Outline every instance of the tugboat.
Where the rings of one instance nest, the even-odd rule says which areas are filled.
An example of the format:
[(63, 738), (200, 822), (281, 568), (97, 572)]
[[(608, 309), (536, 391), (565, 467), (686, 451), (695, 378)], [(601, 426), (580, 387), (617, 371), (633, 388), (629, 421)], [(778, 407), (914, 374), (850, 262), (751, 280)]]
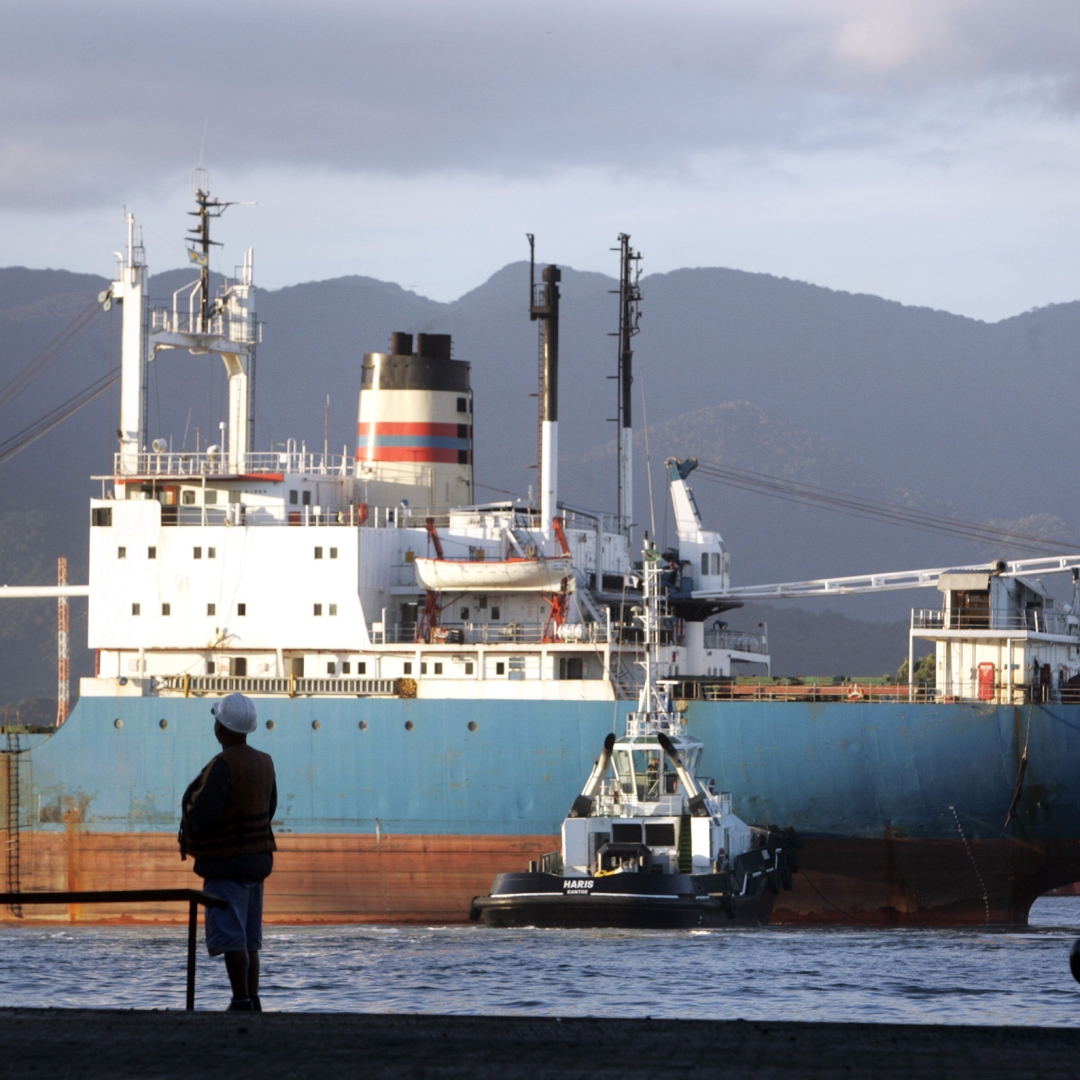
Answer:
[(750, 826), (732, 812), (731, 793), (713, 791), (712, 782), (696, 776), (703, 745), (686, 732), (683, 701), (672, 702), (671, 682), (657, 678), (658, 656), (670, 620), (660, 583), (666, 568), (656, 547), (646, 542), (642, 573), (643, 597), (639, 619), (646, 645), (645, 676), (637, 710), (628, 714), (625, 735), (610, 734), (581, 794), (577, 796), (562, 826), (562, 849), (532, 861), (528, 871), (498, 874), (489, 895), (473, 898), (469, 918), (496, 927), (685, 929), (767, 925), (777, 894), (792, 887), (800, 844), (793, 828)]

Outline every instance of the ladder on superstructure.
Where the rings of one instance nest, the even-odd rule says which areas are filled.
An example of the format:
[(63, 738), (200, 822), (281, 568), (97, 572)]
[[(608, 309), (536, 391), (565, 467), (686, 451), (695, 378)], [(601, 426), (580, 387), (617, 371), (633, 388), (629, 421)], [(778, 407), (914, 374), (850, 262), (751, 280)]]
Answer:
[[(20, 759), (22, 750), (18, 733), (7, 730), (6, 735), (6, 745), (3, 752), (4, 772), (5, 847), (6, 853), (7, 893), (17, 893), (21, 891), (20, 847), (21, 843)], [(10, 912), (17, 918), (22, 918), (22, 908), (19, 903), (9, 904)]]

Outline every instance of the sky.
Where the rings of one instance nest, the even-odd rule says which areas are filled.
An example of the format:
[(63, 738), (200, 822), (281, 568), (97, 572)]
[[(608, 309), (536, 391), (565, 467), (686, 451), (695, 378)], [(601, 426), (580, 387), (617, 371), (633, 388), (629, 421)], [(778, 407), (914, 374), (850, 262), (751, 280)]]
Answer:
[(152, 271), (183, 265), (193, 166), (205, 166), (213, 195), (237, 202), (218, 224), (217, 268), (228, 274), (253, 244), (257, 282), (267, 288), (355, 273), (382, 278), (440, 300), (453, 300), (527, 252), (525, 232), (535, 232), (539, 259), (615, 274), (617, 234), (629, 232), (649, 274), (690, 266), (721, 266), (782, 276), (992, 320), (1080, 296), (1080, 6), (1073, 0), (450, 0), (134, 3), (127, 0), (0, 0), (0, 263), (111, 274), (124, 234), (123, 207), (136, 213)]

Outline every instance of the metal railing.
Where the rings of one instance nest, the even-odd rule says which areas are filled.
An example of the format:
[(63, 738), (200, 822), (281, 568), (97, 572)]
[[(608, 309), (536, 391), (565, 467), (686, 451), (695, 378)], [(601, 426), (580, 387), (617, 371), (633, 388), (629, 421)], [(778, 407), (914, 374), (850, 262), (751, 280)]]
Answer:
[(228, 901), (203, 891), (191, 889), (159, 889), (155, 890), (131, 890), (52, 892), (12, 892), (0, 894), (0, 906), (20, 907), (30, 905), (49, 905), (114, 904), (158, 902), (185, 902), (189, 903), (186, 984), (186, 1010), (194, 1011), (195, 1003), (196, 943), (197, 937), (197, 906), (228, 909)]
[(219, 311), (203, 319), (200, 309), (194, 299), (199, 296), (199, 290), (194, 290), (188, 311), (181, 310), (175, 303), (172, 311), (162, 306), (154, 307), (150, 313), (150, 332), (189, 334), (209, 334), (227, 341), (243, 345), (257, 344), (261, 338), (261, 325), (249, 314), (238, 315)]
[[(329, 475), (350, 475), (355, 463), (353, 458), (345, 455), (308, 452), (304, 449), (289, 449), (278, 451), (252, 452), (244, 455), (242, 474), (303, 473)], [(227, 452), (223, 448), (213, 453), (189, 451), (142, 452), (138, 456), (135, 475), (144, 476), (181, 477), (222, 476), (235, 475), (230, 472)], [(114, 456), (114, 473), (121, 476), (121, 455), (117, 452)]]
[(705, 647), (712, 649), (728, 649), (736, 651), (765, 655), (769, 653), (767, 636), (723, 628), (710, 630), (705, 633)]
[(946, 630), (970, 630), (1023, 631), (1064, 636), (1080, 637), (1080, 618), (1074, 615), (1036, 608), (1024, 611), (999, 612), (995, 611), (963, 609), (912, 609), (911, 629)]
[[(428, 641), (419, 644), (477, 645), (539, 644), (544, 642), (545, 622), (516, 622), (500, 623), (446, 622), (432, 629)], [(405, 644), (416, 643), (416, 624), (410, 621), (386, 624), (370, 623), (368, 629), (370, 639), (373, 644)], [(564, 624), (553, 644), (599, 644), (607, 641), (606, 627), (597, 623)]]
[(236, 692), (259, 695), (315, 696), (320, 695), (333, 696), (382, 697), (398, 695), (399, 679), (354, 679), (346, 677), (306, 678), (297, 676), (261, 678), (237, 676), (198, 676), (185, 674), (154, 677), (155, 689), (182, 693), (186, 696), (192, 694), (226, 694)]
[(907, 683), (865, 683), (853, 682), (835, 685), (807, 684), (788, 685), (768, 683), (732, 683), (701, 684), (702, 700), (711, 701), (871, 702), (875, 703), (916, 702), (933, 702), (939, 697), (934, 687), (921, 684), (913, 686), (910, 697)]

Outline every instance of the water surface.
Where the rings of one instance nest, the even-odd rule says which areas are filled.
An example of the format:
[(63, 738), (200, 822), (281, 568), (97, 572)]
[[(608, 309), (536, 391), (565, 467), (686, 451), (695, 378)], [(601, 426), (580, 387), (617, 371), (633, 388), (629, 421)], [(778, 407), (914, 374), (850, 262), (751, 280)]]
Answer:
[[(1046, 897), (1035, 903), (1028, 928), (1012, 930), (890, 930), (853, 928), (662, 932), (616, 931), (489, 930), (481, 926), (267, 928), (264, 944), (263, 1007), (282, 1010), (703, 1018), (1080, 1026), (1080, 986), (1070, 976), (1067, 953), (1080, 931), (1080, 897)], [(9, 923), (0, 928), (0, 1004), (45, 1007), (183, 1008), (186, 930), (182, 928), (23, 927)], [(207, 957), (199, 940), (198, 1007), (223, 1008), (229, 997), (222, 962)]]

